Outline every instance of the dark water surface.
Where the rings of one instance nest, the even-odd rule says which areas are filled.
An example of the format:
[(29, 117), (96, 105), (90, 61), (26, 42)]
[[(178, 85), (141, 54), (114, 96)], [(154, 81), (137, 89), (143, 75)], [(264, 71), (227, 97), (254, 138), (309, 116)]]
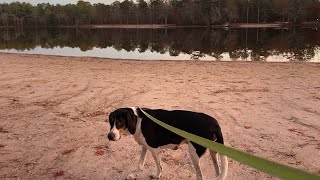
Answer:
[(84, 56), (129, 59), (158, 60), (158, 59), (169, 60), (190, 60), (194, 59), (218, 61), (297, 61), (320, 62), (320, 29), (314, 29), (299, 28), (285, 29), (220, 29), (198, 28), (151, 29), (84, 29), (66, 28), (16, 29), (0, 29), (0, 52), (56, 55), (71, 56)]

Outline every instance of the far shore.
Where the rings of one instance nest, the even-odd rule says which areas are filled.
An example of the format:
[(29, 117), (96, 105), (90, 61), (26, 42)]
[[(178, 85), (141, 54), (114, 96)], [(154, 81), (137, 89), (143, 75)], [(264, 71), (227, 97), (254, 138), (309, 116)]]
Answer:
[[(320, 27), (320, 22), (306, 22), (298, 24), (286, 23), (276, 22), (278, 23), (229, 23), (218, 25), (187, 25), (165, 24), (102, 24), (80, 25), (74, 25), (68, 26), (70, 25), (52, 26), (46, 26), (49, 27), (72, 28), (83, 28), (102, 29), (122, 28), (127, 29), (151, 29), (172, 28), (197, 28), (201, 27), (222, 28), (280, 28), (299, 27), (316, 28)], [(15, 26), (0, 26), (0, 28), (15, 28)], [(44, 26), (40, 26), (38, 27), (42, 27)], [(23, 26), (26, 27), (28, 26)]]

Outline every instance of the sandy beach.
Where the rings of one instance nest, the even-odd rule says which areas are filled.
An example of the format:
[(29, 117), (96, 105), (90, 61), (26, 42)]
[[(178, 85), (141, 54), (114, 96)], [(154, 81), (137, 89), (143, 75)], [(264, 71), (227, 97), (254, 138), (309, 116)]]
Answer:
[[(10, 54), (0, 53), (0, 179), (18, 178), (23, 179), (123, 179), (136, 168), (140, 153), (140, 147), (135, 142), (132, 136), (127, 136), (116, 142), (109, 142), (106, 137), (109, 127), (106, 121), (109, 113), (116, 108), (132, 106), (171, 109), (183, 109), (207, 113), (218, 119), (223, 131), (226, 145), (268, 159), (320, 175), (320, 63), (293, 62), (289, 63), (255, 62), (215, 62), (193, 61), (149, 61), (117, 60), (97, 58)], [(181, 149), (160, 151), (164, 169), (161, 180), (195, 179), (195, 175), (186, 145), (182, 145)], [(277, 179), (268, 175), (229, 159), (229, 170), (227, 179), (237, 180), (242, 179)], [(214, 179), (215, 173), (208, 151), (201, 159), (201, 165), (205, 179)], [(149, 175), (157, 170), (150, 153), (148, 153), (145, 168), (139, 179), (149, 179)]]

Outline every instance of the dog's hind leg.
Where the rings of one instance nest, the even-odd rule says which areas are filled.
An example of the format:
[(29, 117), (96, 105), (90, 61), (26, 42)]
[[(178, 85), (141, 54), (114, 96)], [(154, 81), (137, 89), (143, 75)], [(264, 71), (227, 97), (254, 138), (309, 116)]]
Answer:
[(162, 169), (161, 162), (159, 157), (157, 153), (157, 150), (152, 148), (148, 149), (150, 150), (155, 161), (157, 166), (157, 172), (156, 174), (152, 174), (150, 177), (153, 179), (159, 179), (161, 175)]
[(215, 170), (217, 177), (220, 173), (219, 168), (217, 160), (217, 152), (215, 152), (211, 150), (210, 149), (210, 154), (212, 159)]
[(139, 163), (138, 167), (136, 171), (130, 174), (125, 178), (127, 179), (137, 179), (139, 175), (139, 174), (143, 169), (146, 157), (147, 149), (145, 146), (142, 146), (141, 154)]
[(201, 171), (199, 157), (193, 144), (189, 142), (188, 144), (190, 156), (191, 156), (191, 159), (196, 172), (197, 180), (203, 180), (202, 172)]

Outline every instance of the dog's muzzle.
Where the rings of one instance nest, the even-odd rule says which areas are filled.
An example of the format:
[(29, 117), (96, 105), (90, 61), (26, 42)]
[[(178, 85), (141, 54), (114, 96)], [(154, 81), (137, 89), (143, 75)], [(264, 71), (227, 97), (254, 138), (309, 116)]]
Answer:
[(121, 139), (121, 135), (119, 133), (115, 133), (112, 132), (108, 133), (108, 137), (109, 141), (116, 141), (120, 139)]

